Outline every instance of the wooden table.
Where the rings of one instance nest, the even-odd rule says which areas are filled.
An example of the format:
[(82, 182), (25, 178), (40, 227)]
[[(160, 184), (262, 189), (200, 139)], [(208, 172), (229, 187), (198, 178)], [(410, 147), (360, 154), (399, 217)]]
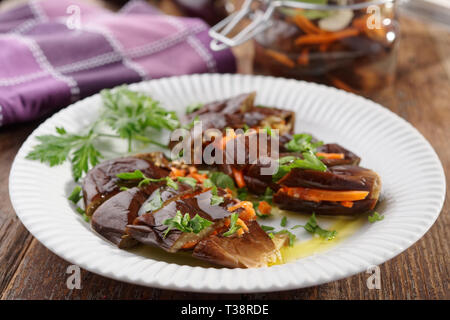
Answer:
[[(9, 199), (8, 190), (8, 177), (11, 164), (21, 144), (39, 123), (35, 122), (0, 129), (0, 295), (2, 299), (225, 299), (418, 299), (449, 299), (449, 216), (450, 206), (448, 192), (443, 211), (434, 225), (422, 239), (397, 257), (381, 265), (381, 290), (368, 289), (366, 285), (368, 274), (362, 273), (349, 278), (319, 286), (298, 290), (259, 294), (229, 295), (188, 293), (142, 287), (108, 279), (86, 271), (82, 271), (82, 289), (68, 290), (66, 284), (68, 263), (52, 253), (30, 235), (16, 216)], [(449, 184), (450, 168), (450, 35), (448, 31), (409, 19), (402, 19), (402, 32), (398, 61), (398, 75), (395, 84), (378, 95), (375, 100), (395, 112), (415, 126), (431, 143), (437, 152), (444, 166)]]

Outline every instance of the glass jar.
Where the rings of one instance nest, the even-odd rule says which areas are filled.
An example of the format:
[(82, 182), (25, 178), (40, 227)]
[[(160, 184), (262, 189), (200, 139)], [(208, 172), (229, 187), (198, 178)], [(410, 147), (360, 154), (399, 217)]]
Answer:
[(396, 3), (392, 0), (379, 1), (357, 0), (300, 0), (296, 1), (282, 1), (283, 6), (276, 7), (270, 17), (268, 28), (254, 36), (255, 42), (254, 73), (264, 74), (312, 81), (329, 85), (360, 94), (369, 96), (392, 83), (395, 77), (396, 59), (396, 51), (398, 46), (399, 28), (395, 11)]

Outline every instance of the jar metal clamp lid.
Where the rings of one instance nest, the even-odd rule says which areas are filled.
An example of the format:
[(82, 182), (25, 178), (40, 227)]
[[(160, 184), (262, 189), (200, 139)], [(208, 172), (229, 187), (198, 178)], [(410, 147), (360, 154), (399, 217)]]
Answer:
[[(233, 13), (210, 29), (209, 34), (212, 39), (210, 46), (213, 51), (218, 51), (244, 43), (271, 26), (271, 17), (274, 11), (280, 7), (288, 7), (297, 9), (316, 10), (334, 10), (349, 9), (358, 10), (373, 6), (396, 2), (396, 0), (373, 0), (351, 4), (337, 5), (323, 5), (303, 2), (284, 0), (245, 0), (240, 10)], [(245, 19), (249, 19), (250, 23), (235, 35), (231, 37), (228, 36), (239, 23)], [(253, 4), (257, 4), (257, 9), (254, 8)], [(266, 10), (261, 10), (262, 6)]]

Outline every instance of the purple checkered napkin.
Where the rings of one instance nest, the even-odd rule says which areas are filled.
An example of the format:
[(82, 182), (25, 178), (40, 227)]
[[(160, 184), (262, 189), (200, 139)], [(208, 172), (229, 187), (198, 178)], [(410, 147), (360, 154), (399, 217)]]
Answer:
[(208, 25), (199, 19), (169, 16), (163, 14), (151, 6), (141, 1), (131, 1), (116, 14), (106, 9), (81, 1), (67, 0), (49, 0), (45, 1), (31, 1), (23, 5), (0, 13), (0, 126), (36, 119), (81, 98), (91, 95), (102, 89), (116, 86), (122, 84), (175, 75), (212, 72), (235, 72), (235, 60), (230, 50), (212, 52), (209, 47)]

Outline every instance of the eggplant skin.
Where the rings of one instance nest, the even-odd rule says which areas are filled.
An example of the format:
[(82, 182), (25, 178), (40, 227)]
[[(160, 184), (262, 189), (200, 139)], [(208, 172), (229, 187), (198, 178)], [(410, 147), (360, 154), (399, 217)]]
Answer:
[(232, 268), (254, 268), (267, 266), (271, 262), (275, 262), (278, 256), (278, 252), (274, 243), (256, 221), (250, 221), (246, 223), (250, 231), (245, 233), (241, 237), (235, 236), (225, 237), (221, 235), (212, 235), (200, 241), (195, 248), (193, 252), (193, 257), (203, 260), (222, 266)]
[(293, 169), (280, 180), (278, 182), (279, 185), (289, 187), (299, 187), (333, 190), (356, 190), (369, 191), (374, 197), (378, 198), (381, 182), (379, 176), (373, 171), (362, 167), (349, 165), (342, 165), (329, 168), (324, 172), (312, 170), (307, 170), (296, 168)]
[[(134, 239), (144, 244), (156, 246), (170, 252), (175, 252), (182, 248), (187, 241), (200, 240), (211, 233), (216, 229), (222, 226), (225, 218), (232, 214), (226, 209), (237, 202), (237, 201), (224, 196), (224, 202), (219, 205), (211, 206), (210, 202), (212, 194), (210, 190), (199, 193), (194, 193), (190, 196), (186, 195), (180, 198), (175, 198), (166, 202), (163, 207), (153, 212), (146, 213), (136, 218), (133, 223), (127, 226), (126, 232)], [(183, 214), (188, 213), (192, 219), (197, 214), (203, 218), (213, 222), (209, 228), (206, 228), (197, 234), (191, 233), (185, 233), (176, 229), (172, 229), (164, 238), (164, 234), (168, 227), (164, 225), (164, 221), (174, 217), (178, 210)], [(225, 191), (218, 189), (218, 193), (221, 197), (226, 195)]]
[[(147, 176), (154, 178), (161, 178), (169, 175), (170, 170), (165, 167), (166, 165), (157, 153), (151, 154), (143, 154), (134, 156), (115, 159), (105, 161), (91, 169), (87, 174), (82, 183), (83, 193), (83, 197), (87, 215), (92, 215), (97, 208), (105, 201), (119, 192), (121, 186), (130, 187), (136, 186), (137, 182), (122, 182), (115, 176), (119, 173), (126, 172), (131, 172), (139, 169)], [(160, 166), (156, 165), (157, 162)]]
[(307, 201), (289, 196), (280, 189), (273, 197), (273, 201), (280, 209), (298, 212), (309, 213), (315, 213), (319, 215), (327, 215), (336, 216), (340, 215), (347, 216), (347, 215), (351, 216), (365, 213), (374, 209), (378, 199), (366, 199), (353, 202), (353, 206), (351, 208), (345, 207), (340, 204), (335, 202), (323, 201), (319, 202)]
[[(197, 118), (202, 122), (203, 130), (213, 128), (222, 130), (228, 127), (236, 128), (236, 120), (235, 115), (241, 115), (243, 114), (253, 107), (254, 101), (256, 95), (255, 91), (250, 93), (246, 93), (227, 99), (213, 102), (205, 104), (202, 108), (187, 115), (183, 121), (186, 124)], [(245, 124), (244, 123), (240, 123), (241, 127)]]
[[(119, 193), (110, 198), (101, 205), (98, 208), (94, 213), (91, 220), (91, 225), (94, 230), (107, 239), (121, 248), (127, 248), (137, 243), (125, 235), (126, 226), (131, 223), (137, 218), (139, 209), (147, 198), (147, 193), (136, 187)], [(156, 184), (153, 188), (157, 188)], [(147, 187), (147, 192), (150, 190)]]
[(325, 144), (317, 148), (317, 152), (330, 153), (340, 153), (344, 154), (344, 159), (322, 159), (322, 162), (328, 167), (340, 165), (359, 165), (360, 161), (360, 157), (336, 143), (332, 143), (328, 144)]

